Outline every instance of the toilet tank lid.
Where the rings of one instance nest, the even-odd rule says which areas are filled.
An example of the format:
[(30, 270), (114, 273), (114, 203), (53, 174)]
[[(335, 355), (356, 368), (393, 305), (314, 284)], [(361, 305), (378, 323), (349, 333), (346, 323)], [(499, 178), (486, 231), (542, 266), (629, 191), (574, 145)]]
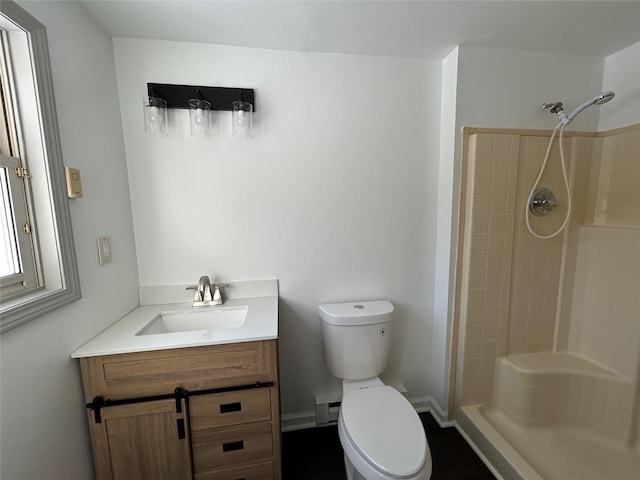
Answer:
[(394, 309), (393, 304), (387, 300), (377, 300), (375, 301), (368, 301), (339, 303), (323, 304), (318, 306), (318, 310), (321, 317), (325, 322), (335, 325), (355, 325), (372, 324), (385, 322), (390, 320), (390, 316)]

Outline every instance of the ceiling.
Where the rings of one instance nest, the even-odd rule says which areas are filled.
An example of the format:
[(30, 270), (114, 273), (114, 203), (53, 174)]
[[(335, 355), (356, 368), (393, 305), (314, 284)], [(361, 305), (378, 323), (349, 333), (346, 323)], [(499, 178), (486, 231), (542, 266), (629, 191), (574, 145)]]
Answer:
[(299, 51), (325, 52), (435, 59), (442, 59), (457, 45), (469, 45), (583, 55), (606, 56), (640, 41), (640, 1), (559, 1), (555, 0), (533, 1), (400, 1), (318, 1), (308, 0), (286, 1), (255, 1), (251, 0), (219, 1), (88, 0), (82, 2), (93, 16), (112, 36), (156, 39)]

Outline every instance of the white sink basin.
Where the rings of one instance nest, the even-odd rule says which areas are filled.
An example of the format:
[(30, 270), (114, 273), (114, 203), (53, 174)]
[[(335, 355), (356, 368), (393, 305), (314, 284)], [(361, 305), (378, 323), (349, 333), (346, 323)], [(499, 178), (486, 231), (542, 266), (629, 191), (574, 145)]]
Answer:
[(204, 307), (197, 309), (164, 312), (157, 315), (140, 330), (136, 334), (136, 336), (198, 331), (222, 330), (238, 328), (243, 326), (248, 312), (248, 306), (235, 306), (231, 307), (219, 307), (221, 308)]

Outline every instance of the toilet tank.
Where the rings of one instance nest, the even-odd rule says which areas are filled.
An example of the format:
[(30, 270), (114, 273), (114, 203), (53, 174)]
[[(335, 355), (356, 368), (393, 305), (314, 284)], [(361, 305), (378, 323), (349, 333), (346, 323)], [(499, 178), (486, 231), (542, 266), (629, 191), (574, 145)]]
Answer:
[(337, 378), (348, 380), (359, 380), (378, 376), (384, 371), (388, 354), (390, 338), (392, 313), (394, 309), (393, 305), (387, 300), (339, 303), (318, 305), (318, 311), (322, 320), (322, 327), (325, 362), (330, 372)]

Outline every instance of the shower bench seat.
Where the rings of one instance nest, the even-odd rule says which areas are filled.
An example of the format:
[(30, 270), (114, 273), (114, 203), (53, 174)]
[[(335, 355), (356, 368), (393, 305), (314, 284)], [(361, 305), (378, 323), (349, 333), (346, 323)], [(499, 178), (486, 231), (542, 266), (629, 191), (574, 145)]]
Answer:
[(620, 438), (624, 438), (629, 435), (629, 427), (632, 413), (633, 387), (631, 379), (620, 375), (583, 357), (569, 353), (540, 352), (539, 353), (515, 355), (497, 359), (494, 393), (494, 406), (507, 413), (516, 420), (526, 424), (563, 423), (578, 425)]
[(514, 355), (506, 357), (507, 360), (515, 365), (522, 372), (534, 374), (565, 374), (586, 375), (601, 378), (606, 378), (619, 379), (623, 378), (616, 372), (599, 365), (583, 357), (572, 353), (562, 352), (557, 353), (551, 352), (540, 352), (536, 353)]

